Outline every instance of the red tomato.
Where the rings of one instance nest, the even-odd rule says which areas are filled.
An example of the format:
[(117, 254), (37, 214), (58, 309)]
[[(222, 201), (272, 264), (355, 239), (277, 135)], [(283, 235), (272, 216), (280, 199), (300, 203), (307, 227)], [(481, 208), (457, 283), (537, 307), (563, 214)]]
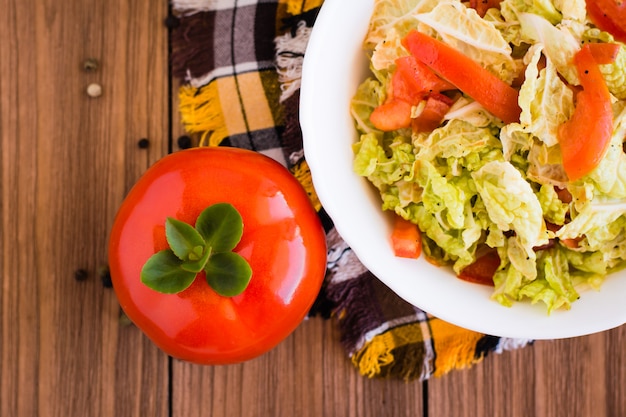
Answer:
[(489, 8), (500, 8), (500, 4), (502, 0), (469, 0), (469, 7), (474, 8), (481, 17), (484, 17)]
[(436, 74), (425, 64), (417, 59), (413, 56), (404, 56), (396, 60), (396, 70), (392, 76), (392, 94), (394, 98), (398, 98), (408, 102), (413, 105), (417, 104), (429, 94), (438, 93), (442, 91), (452, 90), (456, 88), (455, 86), (440, 77)]
[(467, 266), (458, 274), (459, 278), (469, 282), (476, 283), (484, 285), (493, 286), (493, 277), (501, 263), (498, 253), (494, 250), (490, 250), (476, 259), (474, 263)]
[(370, 120), (375, 127), (383, 131), (391, 131), (411, 126), (411, 117), (412, 107), (418, 104), (422, 100), (433, 94), (448, 90), (455, 89), (455, 86), (444, 80), (437, 75), (426, 65), (412, 56), (404, 56), (396, 60), (396, 69), (392, 76), (390, 93), (386, 102), (376, 108), (370, 116)]
[(568, 204), (573, 200), (573, 196), (572, 195), (567, 188), (562, 188), (555, 186), (554, 189), (557, 194), (558, 197), (561, 202)]
[(609, 64), (614, 62), (618, 55), (621, 47), (619, 44), (611, 43), (589, 43), (587, 45), (591, 52), (595, 61), (599, 65)]
[(442, 94), (434, 93), (427, 98), (425, 107), (422, 111), (416, 118), (412, 119), (412, 130), (418, 133), (423, 132), (429, 132), (440, 126), (444, 119), (444, 117), (454, 102), (452, 99)]
[(615, 0), (586, 0), (587, 10), (590, 20), (599, 28), (612, 34), (618, 41), (626, 42), (626, 2)]
[(370, 122), (378, 129), (384, 131), (391, 131), (411, 126), (411, 117), (412, 105), (409, 103), (403, 100), (392, 98), (392, 99), (375, 108), (370, 115)]
[(494, 75), (467, 56), (446, 44), (438, 40), (416, 30), (411, 30), (403, 40), (404, 45), (414, 57), (426, 64), (436, 73), (478, 102), (490, 112), (506, 123), (518, 122), (521, 111), (518, 102), (518, 91)]
[[(292, 174), (277, 162), (256, 152), (233, 148), (213, 147), (184, 150), (168, 155), (148, 169), (132, 189), (119, 209), (111, 232), (109, 246), (109, 263), (114, 288), (121, 306), (130, 319), (163, 351), (176, 358), (202, 364), (221, 364), (241, 362), (258, 356), (273, 348), (291, 333), (305, 317), (319, 292), (326, 271), (326, 242), (323, 227), (304, 190)], [(149, 288), (140, 281), (140, 272), (144, 264), (154, 253), (167, 247), (164, 226), (168, 215), (193, 225), (201, 210), (220, 201), (230, 203), (239, 211), (244, 223), (243, 236), (234, 251), (246, 259), (252, 268), (252, 279), (242, 294), (232, 297), (220, 296), (208, 286), (204, 272), (199, 273), (190, 287), (176, 294), (164, 294)]]
[[(568, 238), (564, 239), (562, 238), (557, 239), (565, 246), (569, 248), (575, 249), (579, 247), (579, 243), (584, 237), (580, 236), (575, 238)], [(554, 232), (558, 231), (562, 226), (556, 225), (550, 222), (546, 222), (547, 229)], [(565, 197), (569, 199), (570, 203), (572, 198), (572, 197), (566, 189), (564, 189), (570, 197)], [(553, 246), (554, 242), (548, 244), (549, 246)], [(562, 199), (559, 193), (560, 200), (566, 202)]]
[(394, 219), (394, 225), (391, 237), (394, 255), (398, 257), (411, 258), (418, 258), (421, 253), (421, 235), (417, 225), (398, 216)]

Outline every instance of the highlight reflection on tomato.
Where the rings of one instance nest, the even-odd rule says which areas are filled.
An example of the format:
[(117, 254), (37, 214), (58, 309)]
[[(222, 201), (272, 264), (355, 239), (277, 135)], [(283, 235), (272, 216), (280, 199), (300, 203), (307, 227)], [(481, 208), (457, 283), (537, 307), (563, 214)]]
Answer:
[[(109, 246), (109, 261), (114, 290), (125, 313), (163, 352), (180, 359), (201, 364), (220, 364), (241, 362), (258, 356), (273, 348), (291, 333), (305, 317), (320, 290), (326, 268), (326, 241), (322, 225), (303, 188), (288, 170), (274, 160), (255, 152), (234, 148), (214, 147), (190, 149), (170, 154), (148, 169), (129, 193), (119, 210), (111, 232)], [(247, 260), (253, 270), (249, 286), (240, 295), (229, 297), (218, 295), (207, 283), (204, 272), (199, 272), (190, 287), (176, 294), (163, 294), (148, 287), (139, 280), (142, 267), (153, 254), (168, 247), (165, 235), (165, 223), (168, 216), (193, 225), (200, 212), (212, 204), (228, 202), (240, 213), (244, 223), (242, 239), (233, 250)]]

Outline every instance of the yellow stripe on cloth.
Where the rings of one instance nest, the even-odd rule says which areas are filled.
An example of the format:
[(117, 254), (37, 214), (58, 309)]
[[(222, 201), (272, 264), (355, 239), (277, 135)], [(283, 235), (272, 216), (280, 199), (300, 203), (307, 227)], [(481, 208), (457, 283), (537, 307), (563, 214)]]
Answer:
[(306, 162), (306, 160), (302, 160), (301, 162), (295, 165), (290, 169), (292, 173), (304, 188), (312, 204), (316, 211), (320, 210), (322, 206), (313, 185), (312, 178), (309, 166)]
[(217, 146), (229, 134), (221, 108), (220, 98), (216, 81), (200, 88), (192, 87), (188, 85), (183, 85), (179, 91), (179, 107), (182, 123), (186, 131), (191, 134), (198, 133), (202, 134), (200, 144), (205, 146), (208, 136), (208, 144), (212, 146)]
[(298, 15), (320, 6), (321, 6), (324, 0), (279, 0), (279, 4), (286, 4), (287, 12), (293, 15)]
[(246, 132), (245, 119), (237, 93), (236, 81), (234, 76), (230, 76), (228, 77), (220, 78), (216, 80), (218, 93), (221, 100), (221, 109), (224, 118), (226, 129), (229, 133), (230, 136)]
[(436, 355), (434, 376), (441, 376), (454, 369), (463, 369), (481, 361), (484, 357), (476, 357), (476, 344), (484, 335), (451, 324), (439, 319), (431, 317), (429, 320), (429, 325), (431, 332), (432, 341)]
[[(411, 344), (423, 345), (423, 338), (419, 323), (411, 323), (411, 324), (400, 326), (375, 336), (358, 351), (352, 355), (352, 361), (362, 375), (372, 378), (379, 376), (383, 373), (384, 368), (392, 364), (396, 359), (394, 356), (394, 350), (398, 349)], [(421, 362), (424, 356), (417, 358), (417, 362)]]
[[(273, 128), (276, 124), (269, 104), (267, 98), (267, 93), (264, 88), (259, 72), (251, 72), (237, 75), (236, 80), (238, 84), (238, 88), (241, 93), (241, 98), (247, 124), (247, 130), (252, 131)], [(245, 133), (246, 126), (243, 131), (229, 125), (229, 130), (232, 134)], [(226, 120), (228, 126), (230, 115), (226, 110)], [(228, 90), (219, 93), (223, 96), (228, 94)], [(227, 82), (230, 78), (218, 80), (221, 82)]]
[[(197, 88), (187, 85), (181, 86), (179, 94), (181, 119), (186, 131), (190, 133), (202, 133), (200, 145), (218, 146), (226, 137), (245, 133), (251, 131), (273, 128), (276, 123), (272, 110), (266, 98), (267, 94), (264, 88), (260, 74), (256, 71), (232, 76), (215, 79), (207, 85)], [(239, 92), (243, 92), (240, 97)]]

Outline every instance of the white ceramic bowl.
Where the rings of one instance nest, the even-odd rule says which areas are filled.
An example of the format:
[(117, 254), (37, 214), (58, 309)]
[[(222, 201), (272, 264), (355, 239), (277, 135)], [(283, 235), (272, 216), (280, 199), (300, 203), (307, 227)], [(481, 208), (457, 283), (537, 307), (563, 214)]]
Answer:
[(300, 116), (306, 157), (312, 172), (314, 185), (321, 201), (340, 234), (365, 266), (397, 294), (412, 304), (442, 319), (459, 326), (495, 336), (535, 339), (563, 338), (584, 335), (606, 330), (626, 323), (626, 271), (609, 276), (599, 292), (586, 290), (568, 311), (557, 311), (548, 316), (544, 304), (518, 303), (509, 309), (490, 299), (491, 288), (465, 282), (455, 277), (450, 269), (434, 267), (423, 259), (415, 260), (400, 259), (394, 256), (389, 241), (391, 226), (388, 215), (381, 211), (380, 198), (367, 180), (356, 175), (352, 169), (353, 153), (350, 145), (358, 139), (349, 111), (350, 101), (358, 85), (367, 76), (367, 61), (361, 47), (373, 6), (373, 0), (326, 0), (317, 18), (305, 56), (302, 79)]

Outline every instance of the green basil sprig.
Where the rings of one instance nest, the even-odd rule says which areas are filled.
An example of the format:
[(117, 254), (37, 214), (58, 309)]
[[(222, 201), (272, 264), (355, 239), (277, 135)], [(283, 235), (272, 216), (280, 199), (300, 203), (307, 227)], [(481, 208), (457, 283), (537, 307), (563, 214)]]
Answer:
[(239, 212), (230, 203), (217, 203), (203, 210), (196, 221), (195, 227), (169, 216), (165, 223), (166, 238), (170, 247), (151, 256), (142, 268), (141, 281), (150, 288), (163, 293), (174, 294), (182, 291), (189, 287), (201, 271), (205, 271), (207, 282), (219, 295), (230, 297), (241, 294), (249, 284), (253, 271), (245, 259), (233, 251), (243, 235), (243, 221)]

